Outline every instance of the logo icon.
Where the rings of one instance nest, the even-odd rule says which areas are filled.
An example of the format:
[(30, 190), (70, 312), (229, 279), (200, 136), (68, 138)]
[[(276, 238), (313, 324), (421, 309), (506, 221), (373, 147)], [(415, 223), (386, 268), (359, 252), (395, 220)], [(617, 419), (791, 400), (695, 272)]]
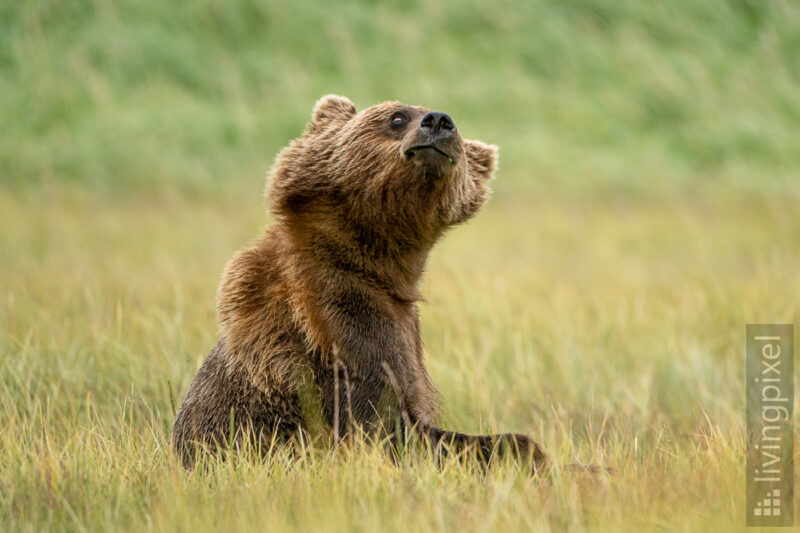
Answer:
[(781, 516), (781, 508), (780, 489), (774, 489), (764, 497), (762, 501), (757, 502), (753, 510), (753, 516)]

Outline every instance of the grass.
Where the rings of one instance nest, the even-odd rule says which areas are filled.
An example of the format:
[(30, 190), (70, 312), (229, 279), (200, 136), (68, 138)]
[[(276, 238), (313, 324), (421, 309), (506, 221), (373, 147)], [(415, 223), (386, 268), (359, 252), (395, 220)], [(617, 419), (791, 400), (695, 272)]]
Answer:
[[(800, 54), (800, 10), (794, 2), (737, 0), (591, 1), (342, 2), (323, 6), (310, 0), (217, 2), (32, 0), (0, 3), (0, 446), (0, 530), (9, 531), (409, 530), (641, 530), (726, 531), (744, 529), (744, 327), (749, 322), (799, 322), (797, 296), (800, 292)], [(441, 469), (414, 453), (393, 467), (377, 447), (361, 442), (335, 456), (321, 448), (292, 456), (282, 449), (263, 463), (244, 456), (187, 474), (166, 446), (174, 412), (202, 360), (216, 341), (215, 291), (224, 263), (268, 222), (262, 196), (264, 174), (277, 150), (301, 132), (314, 100), (328, 92), (346, 94), (361, 108), (390, 97), (450, 112), (464, 135), (501, 145), (501, 166), (494, 199), (475, 220), (447, 235), (434, 250), (424, 282), (421, 311), (428, 366), (442, 397), (441, 425), (467, 431), (517, 430), (533, 434), (559, 463), (579, 461), (613, 466), (617, 474), (588, 480), (558, 473), (550, 480), (531, 480), (506, 464), (482, 476), (449, 462)]]
[(346, 0), (332, 7), (312, 1), (244, 0), (236, 2), (199, 1), (190, 3), (129, 0), (33, 0), (0, 6), (0, 109), (5, 131), (0, 140), (0, 179), (15, 189), (67, 182), (112, 190), (157, 190), (176, 185), (193, 190), (251, 179), (263, 173), (266, 161), (300, 131), (314, 101), (327, 92), (346, 94), (360, 109), (389, 98), (449, 111), (464, 134), (496, 143), (503, 148), (505, 188), (517, 192), (560, 184), (574, 189), (596, 184), (641, 188), (687, 186), (698, 183), (779, 185), (793, 182), (800, 162), (799, 35), (800, 9), (794, 2), (741, 0), (565, 1), (366, 2)]
[(232, 252), (254, 237), (265, 221), (260, 195), (238, 190), (225, 197), (104, 200), (68, 192), (30, 199), (3, 193), (0, 205), (6, 223), (0, 225), (3, 275), (0, 462), (0, 520), (6, 530), (204, 530), (235, 526), (242, 529), (460, 529), (644, 529), (731, 530), (743, 525), (743, 324), (767, 320), (797, 322), (800, 218), (794, 198), (723, 195), (630, 200), (624, 195), (600, 204), (558, 195), (523, 200), (497, 199), (474, 221), (448, 235), (435, 251), (426, 277), (422, 313), (429, 369), (442, 394), (444, 425), (469, 431), (514, 430), (534, 433), (558, 462), (584, 461), (614, 466), (617, 475), (588, 482), (565, 475), (548, 482), (527, 479), (508, 464), (482, 477), (451, 464), (440, 470), (427, 461), (410, 459), (395, 469), (376, 448), (362, 447), (335, 458), (322, 449), (296, 459), (281, 453), (266, 464), (243, 460), (212, 464), (207, 472), (185, 473), (166, 448), (173, 410), (215, 338), (214, 291), (221, 268)]

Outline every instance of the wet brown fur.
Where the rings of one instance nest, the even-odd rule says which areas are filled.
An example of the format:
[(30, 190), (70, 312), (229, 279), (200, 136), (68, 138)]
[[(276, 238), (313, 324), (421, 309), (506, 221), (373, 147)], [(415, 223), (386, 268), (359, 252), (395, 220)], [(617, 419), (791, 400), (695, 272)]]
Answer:
[[(218, 293), (218, 314), (223, 334), (192, 382), (172, 430), (173, 445), (188, 468), (194, 463), (197, 445), (223, 445), (235, 434), (253, 436), (263, 444), (278, 436), (292, 437), (306, 428), (300, 396), (309, 382), (318, 395), (326, 423), (342, 436), (353, 421), (368, 431), (401, 424), (436, 447), (461, 450), (471, 448), (488, 458), (501, 442), (538, 468), (546, 462), (543, 452), (530, 438), (517, 434), (470, 436), (434, 427), (438, 396), (424, 365), (418, 311), (418, 284), (429, 250), (446, 229), (472, 217), (486, 201), (496, 164), (496, 148), (477, 141), (461, 140), (457, 132), (445, 147), (452, 155), (422, 166), (404, 153), (427, 110), (394, 102), (381, 103), (359, 113), (347, 98), (329, 95), (317, 102), (307, 131), (279, 154), (268, 181), (268, 196), (276, 221), (253, 246), (236, 254), (226, 267)], [(409, 119), (405, 127), (394, 129), (389, 123), (396, 112)]]

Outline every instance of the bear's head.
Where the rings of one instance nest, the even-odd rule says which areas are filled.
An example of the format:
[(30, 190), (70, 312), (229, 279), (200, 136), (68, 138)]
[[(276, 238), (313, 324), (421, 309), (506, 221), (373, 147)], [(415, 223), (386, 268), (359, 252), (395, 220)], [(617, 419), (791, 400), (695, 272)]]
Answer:
[(272, 211), (305, 237), (319, 241), (328, 238), (378, 250), (428, 248), (444, 230), (473, 216), (485, 202), (489, 193), (487, 182), (493, 177), (497, 162), (497, 148), (482, 142), (462, 139), (452, 118), (447, 114), (394, 102), (385, 102), (359, 112), (346, 97), (328, 95), (318, 101), (304, 135), (294, 141), (280, 153), (270, 174), (268, 190)]

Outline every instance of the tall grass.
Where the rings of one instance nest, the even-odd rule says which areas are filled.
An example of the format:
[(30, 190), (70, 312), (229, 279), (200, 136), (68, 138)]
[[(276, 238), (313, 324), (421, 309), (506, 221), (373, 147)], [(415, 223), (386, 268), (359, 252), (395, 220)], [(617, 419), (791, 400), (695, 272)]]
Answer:
[(564, 476), (548, 481), (530, 480), (508, 465), (482, 476), (453, 464), (438, 470), (431, 461), (411, 459), (394, 468), (379, 448), (361, 447), (333, 458), (325, 449), (297, 457), (280, 452), (265, 464), (245, 459), (212, 464), (208, 470), (186, 474), (168, 451), (167, 440), (175, 406), (217, 335), (212, 304), (219, 272), (232, 251), (252, 238), (264, 220), (260, 198), (246, 195), (119, 201), (110, 206), (86, 193), (31, 199), (5, 193), (0, 198), (3, 287), (0, 379), (0, 522), (6, 530), (112, 529), (203, 530), (240, 526), (245, 529), (321, 528), (325, 530), (434, 528), (489, 529), (731, 529), (743, 524), (743, 324), (766, 320), (797, 322), (800, 218), (791, 200), (734, 195), (644, 201), (619, 200), (613, 204), (577, 201), (570, 195), (524, 200), (497, 199), (473, 222), (451, 233), (434, 253), (424, 286), (423, 323), (429, 369), (442, 394), (442, 424), (470, 431), (516, 430), (534, 433), (559, 463), (579, 461), (611, 465), (618, 473), (590, 481)]

